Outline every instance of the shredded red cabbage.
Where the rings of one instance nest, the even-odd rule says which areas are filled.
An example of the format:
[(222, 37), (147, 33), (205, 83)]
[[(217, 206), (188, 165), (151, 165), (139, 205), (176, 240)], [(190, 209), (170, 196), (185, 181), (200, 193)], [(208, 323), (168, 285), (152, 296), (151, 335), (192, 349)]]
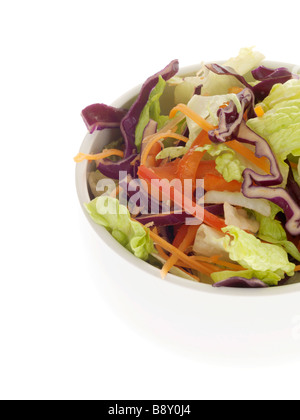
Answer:
[(96, 130), (100, 130), (108, 128), (119, 128), (121, 121), (127, 113), (129, 111), (119, 108), (117, 108), (103, 104), (93, 104), (83, 109), (81, 114), (84, 121), (90, 133), (92, 133)]
[(296, 75), (294, 75), (286, 68), (282, 67), (275, 69), (271, 69), (261, 66), (256, 69), (252, 71), (252, 74), (255, 79), (261, 81), (252, 88), (253, 92), (257, 101), (263, 101), (269, 94), (271, 90), (274, 85), (279, 83), (284, 84), (289, 80), (293, 78), (300, 78)]
[(178, 72), (179, 68), (179, 64), (178, 60), (173, 60), (161, 71), (152, 76), (146, 80), (142, 87), (138, 97), (126, 115), (122, 120), (120, 126), (125, 142), (126, 148), (125, 153), (125, 157), (127, 157), (133, 153), (136, 153), (135, 137), (135, 133), (136, 127), (139, 121), (140, 115), (142, 111), (146, 105), (148, 101), (150, 93), (157, 84), (159, 80), (160, 75), (164, 80), (168, 80), (174, 76)]
[[(125, 142), (124, 159), (118, 162), (113, 162), (106, 160), (99, 163), (98, 166), (99, 171), (109, 178), (118, 179), (120, 171), (126, 171), (135, 178), (137, 173), (138, 162), (136, 161), (137, 155), (137, 149), (135, 143), (135, 130), (138, 123), (141, 112), (147, 103), (151, 92), (158, 82), (160, 75), (165, 80), (169, 79), (177, 73), (179, 68), (179, 64), (178, 60), (173, 60), (161, 71), (150, 77), (143, 85), (137, 99), (126, 114), (119, 122), (119, 126)], [(132, 164), (134, 160), (136, 164)]]
[(262, 175), (257, 173), (251, 169), (245, 169), (243, 173), (244, 181), (242, 187), (242, 191), (245, 196), (249, 198), (263, 198), (273, 202), (283, 209), (287, 219), (286, 228), (290, 234), (295, 236), (300, 234), (300, 208), (288, 191), (280, 187), (274, 188), (269, 188), (279, 185), (284, 181), (276, 159), (268, 143), (261, 137), (252, 131), (246, 124), (243, 118), (244, 112), (247, 111), (248, 115), (253, 113), (254, 95), (252, 90), (246, 88), (238, 95), (241, 103), (242, 109), (239, 114), (235, 106), (232, 101), (227, 108), (219, 110), (219, 128), (209, 133), (210, 138), (214, 143), (225, 142), (233, 138), (243, 143), (247, 143), (255, 146), (255, 155), (259, 158), (265, 156), (270, 162), (270, 174)]
[(258, 279), (252, 278), (254, 279), (249, 280), (241, 277), (232, 277), (214, 284), (213, 287), (217, 287), (240, 288), (265, 288), (269, 287), (265, 283)]
[(233, 76), (248, 89), (252, 90), (253, 93), (257, 102), (260, 102), (268, 96), (272, 88), (275, 84), (282, 83), (282, 84), (293, 78), (299, 78), (299, 76), (294, 74), (286, 68), (282, 67), (275, 69), (271, 69), (261, 66), (253, 70), (252, 74), (255, 79), (261, 81), (253, 87), (246, 81), (244, 77), (239, 74), (233, 69), (227, 66), (222, 66), (214, 63), (206, 65), (208, 69), (216, 74), (221, 75)]
[(211, 64), (207, 64), (206, 67), (211, 71), (218, 75), (222, 75), (233, 76), (243, 84), (244, 86), (249, 88), (252, 89), (251, 85), (249, 84), (248, 83), (243, 76), (239, 75), (234, 69), (228, 66), (222, 66), (218, 64), (213, 63)]

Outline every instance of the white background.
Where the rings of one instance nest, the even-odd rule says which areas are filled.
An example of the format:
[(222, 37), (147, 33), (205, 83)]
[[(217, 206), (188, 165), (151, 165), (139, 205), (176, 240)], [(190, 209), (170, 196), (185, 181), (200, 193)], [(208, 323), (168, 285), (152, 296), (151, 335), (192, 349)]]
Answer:
[(88, 0), (12, 1), (0, 5), (0, 55), (1, 180), (0, 349), (0, 399), (254, 399), (299, 398), (300, 356), (300, 324), (299, 293), (256, 298), (197, 292), (148, 276), (122, 260), (104, 246), (88, 224), (78, 203), (75, 187), (73, 156), (77, 153), (86, 131), (80, 116), (81, 109), (94, 102), (111, 103), (119, 96), (165, 66), (176, 57), (182, 67), (197, 62), (229, 58), (237, 54), (241, 47), (254, 45), (271, 60), (300, 63), (299, 41), (299, 1), (274, 2), (204, 1), (94, 1)]

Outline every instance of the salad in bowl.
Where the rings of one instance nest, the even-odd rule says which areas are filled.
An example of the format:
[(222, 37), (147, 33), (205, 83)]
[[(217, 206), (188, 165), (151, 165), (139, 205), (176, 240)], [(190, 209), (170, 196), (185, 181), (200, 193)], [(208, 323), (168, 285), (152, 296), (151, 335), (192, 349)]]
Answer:
[(85, 182), (88, 188), (90, 199), (84, 205), (86, 212), (94, 224), (99, 225), (134, 256), (156, 267), (163, 279), (170, 273), (188, 280), (217, 287), (262, 288), (282, 286), (300, 281), (300, 154), (300, 80), (296, 70), (288, 66), (267, 66), (262, 54), (246, 47), (237, 56), (224, 63), (201, 64), (194, 72), (180, 73), (178, 60), (174, 60), (160, 71), (147, 79), (130, 102), (119, 107), (93, 103), (82, 110), (82, 117), (91, 135), (102, 132), (106, 137), (99, 150), (90, 149), (91, 153), (79, 153), (74, 159), (77, 165), (87, 165)]

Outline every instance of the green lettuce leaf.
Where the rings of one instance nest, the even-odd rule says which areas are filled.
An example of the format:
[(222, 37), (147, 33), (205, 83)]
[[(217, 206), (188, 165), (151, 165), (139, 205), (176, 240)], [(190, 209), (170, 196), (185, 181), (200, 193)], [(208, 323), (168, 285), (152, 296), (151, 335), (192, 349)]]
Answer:
[(94, 222), (106, 228), (119, 243), (137, 257), (143, 260), (147, 260), (149, 255), (153, 252), (154, 248), (153, 242), (149, 235), (143, 227), (138, 222), (131, 220), (127, 207), (120, 205), (118, 200), (114, 198), (105, 196), (100, 196), (89, 203), (84, 205)]
[(264, 100), (261, 105), (265, 111), (272, 109), (273, 107), (282, 102), (288, 100), (300, 99), (300, 79), (292, 79), (283, 84), (278, 84), (274, 85), (269, 94)]
[(156, 159), (156, 160), (168, 158), (173, 159), (180, 157), (187, 153), (190, 150), (186, 147), (182, 146), (177, 146), (179, 147), (169, 147), (165, 148), (160, 152), (157, 154)]
[(292, 256), (295, 260), (300, 261), (300, 254), (296, 246), (291, 242), (286, 239), (287, 240), (277, 240), (269, 236), (266, 236), (260, 235), (260, 239), (267, 242), (281, 246), (288, 254)]
[(271, 217), (266, 217), (259, 213), (255, 213), (256, 220), (260, 223), (260, 227), (257, 235), (262, 241), (281, 246), (286, 252), (298, 261), (300, 261), (300, 253), (297, 248), (292, 242), (288, 241), (286, 232), (283, 227), (280, 221), (275, 219), (276, 214), (280, 211), (283, 211), (279, 207), (272, 203), (272, 213)]
[(228, 183), (234, 180), (242, 182), (243, 178), (242, 173), (246, 169), (237, 156), (235, 152), (224, 144), (211, 144), (200, 147), (195, 150), (202, 152), (205, 151), (211, 156), (216, 158), (216, 169), (224, 178)]
[(144, 131), (151, 118), (158, 123), (158, 129), (164, 126), (167, 120), (168, 120), (168, 116), (161, 116), (160, 104), (159, 100), (164, 91), (166, 85), (166, 81), (159, 75), (159, 80), (157, 84), (150, 93), (149, 98), (147, 103), (143, 109), (140, 115), (139, 121), (136, 127), (135, 134), (135, 143), (139, 151), (140, 149)]
[(225, 181), (230, 182), (235, 180), (241, 182), (242, 182), (243, 178), (242, 174), (245, 169), (245, 168), (241, 163), (239, 159), (233, 154), (231, 152), (227, 152), (217, 157), (216, 162), (216, 170), (224, 177)]
[(222, 281), (226, 280), (232, 277), (241, 277), (250, 280), (255, 278), (262, 281), (270, 286), (277, 286), (279, 281), (281, 280), (281, 277), (277, 274), (271, 271), (257, 271), (250, 269), (251, 270), (235, 271), (225, 271), (213, 273), (211, 275), (212, 280), (216, 283)]
[(251, 119), (246, 123), (251, 129), (268, 141), (276, 155), (280, 156), (283, 161), (290, 154), (296, 156), (300, 156), (300, 144), (299, 140), (300, 130), (300, 99), (292, 100), (282, 101), (276, 104), (273, 108), (269, 110), (261, 117)]
[(257, 235), (260, 239), (266, 242), (280, 246), (290, 255), (296, 260), (300, 261), (300, 254), (296, 246), (292, 242), (288, 241), (286, 232), (282, 225), (280, 221), (274, 219), (279, 212), (283, 210), (276, 205), (270, 202), (271, 206), (272, 212), (270, 217), (266, 217), (256, 212), (255, 211), (255, 216), (260, 225)]
[(280, 221), (274, 219), (279, 212), (284, 212), (281, 208), (274, 203), (270, 202), (271, 212), (270, 216), (267, 217), (259, 213), (254, 212), (256, 219), (260, 224), (259, 233), (258, 231), (258, 236), (268, 236), (273, 239), (279, 241), (288, 239), (286, 233)]
[[(227, 66), (232, 68), (239, 74), (244, 76), (251, 70), (259, 66), (264, 58), (262, 54), (258, 52), (253, 50), (253, 48), (242, 48), (239, 53), (238, 57), (231, 58), (222, 65)], [(227, 94), (230, 87), (237, 86), (244, 87), (238, 81), (237, 79), (231, 76), (225, 76), (217, 75), (212, 72), (206, 74), (202, 89), (202, 94), (206, 95)]]
[(231, 260), (236, 261), (245, 268), (257, 271), (270, 271), (278, 275), (283, 279), (286, 273), (290, 276), (294, 275), (295, 264), (289, 262), (287, 252), (280, 246), (262, 242), (252, 234), (249, 234), (242, 230), (234, 226), (227, 226), (221, 230), (227, 234), (223, 240), (222, 238), (224, 248), (229, 254)]
[(289, 167), (285, 162), (288, 155), (296, 157), (300, 156), (300, 80), (293, 79), (283, 84), (276, 84), (272, 89), (268, 97), (261, 104), (266, 112), (264, 116), (248, 120), (247, 124), (249, 128), (268, 141), (277, 158), (280, 169), (284, 178), (283, 186), (285, 186), (289, 171)]

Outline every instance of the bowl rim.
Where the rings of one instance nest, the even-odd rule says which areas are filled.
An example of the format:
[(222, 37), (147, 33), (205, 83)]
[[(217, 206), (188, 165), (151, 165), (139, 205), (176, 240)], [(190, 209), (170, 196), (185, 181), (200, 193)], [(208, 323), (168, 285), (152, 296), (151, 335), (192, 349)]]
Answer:
[[(182, 287), (204, 293), (215, 295), (241, 296), (245, 297), (252, 296), (259, 297), (272, 296), (300, 292), (300, 283), (283, 286), (258, 289), (244, 288), (216, 288), (206, 284), (179, 277), (169, 273), (166, 278), (162, 280), (160, 274), (160, 270), (148, 263), (136, 257), (115, 240), (105, 228), (93, 222), (85, 209), (84, 204), (90, 201), (86, 178), (88, 162), (84, 161), (76, 164), (75, 171), (75, 180), (78, 199), (84, 213), (90, 225), (103, 243), (115, 253), (140, 271), (139, 275), (146, 272), (149, 276)], [(121, 107), (138, 94), (142, 85), (141, 83), (124, 93), (111, 104), (113, 107)], [(97, 131), (92, 134), (88, 133), (86, 134), (80, 147), (80, 152), (89, 154), (97, 136), (99, 136), (107, 130)], [(300, 67), (290, 63), (276, 61), (264, 60), (261, 64), (271, 67), (286, 67), (290, 69), (294, 67)], [(180, 76), (198, 71), (204, 62), (187, 66), (180, 69), (177, 75)], [(221, 64), (225, 61), (214, 60), (209, 61)]]

